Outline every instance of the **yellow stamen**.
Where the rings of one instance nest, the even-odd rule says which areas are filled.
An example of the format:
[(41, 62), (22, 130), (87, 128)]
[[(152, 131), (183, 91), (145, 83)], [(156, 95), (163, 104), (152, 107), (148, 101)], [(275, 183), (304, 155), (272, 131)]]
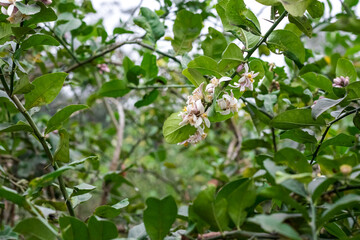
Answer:
[(253, 84), (254, 80), (253, 77), (252, 79), (251, 77), (250, 80)]
[(252, 74), (249, 73), (247, 76), (248, 78), (252, 78)]
[(207, 118), (207, 114), (205, 113), (203, 113), (202, 116), (203, 118)]
[(187, 111), (187, 107), (184, 107), (183, 110), (185, 113)]
[(189, 145), (188, 141), (187, 143), (186, 141), (183, 145), (186, 147)]

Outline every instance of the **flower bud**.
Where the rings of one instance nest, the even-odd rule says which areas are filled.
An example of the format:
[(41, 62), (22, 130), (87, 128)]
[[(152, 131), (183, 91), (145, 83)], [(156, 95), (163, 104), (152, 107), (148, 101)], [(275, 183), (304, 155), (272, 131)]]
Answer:
[(352, 168), (351, 166), (347, 164), (344, 164), (340, 166), (340, 170), (343, 175), (348, 175), (352, 172)]
[(241, 64), (237, 67), (236, 72), (238, 73), (242, 71), (244, 67), (244, 64)]

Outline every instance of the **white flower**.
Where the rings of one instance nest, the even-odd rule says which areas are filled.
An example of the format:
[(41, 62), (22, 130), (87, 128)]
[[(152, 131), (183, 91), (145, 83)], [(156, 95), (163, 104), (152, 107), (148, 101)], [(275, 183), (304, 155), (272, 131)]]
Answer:
[(178, 143), (178, 145), (182, 145), (187, 146), (190, 144), (188, 143), (195, 144), (196, 144), (201, 141), (207, 137), (207, 134), (205, 133), (203, 128), (198, 128), (194, 135), (188, 136), (190, 137), (186, 140), (180, 143)]
[(259, 73), (254, 73), (254, 71), (249, 72), (249, 68), (247, 64), (245, 64), (244, 67), (245, 67), (245, 71), (241, 76), (241, 77), (237, 83), (234, 83), (234, 85), (229, 85), (232, 87), (236, 88), (240, 88), (241, 93), (242, 92), (246, 90), (244, 89), (247, 88), (252, 91), (253, 90), (253, 86), (254, 78), (258, 76)]
[(183, 120), (181, 121), (179, 125), (184, 125), (189, 124), (197, 128), (201, 126), (203, 122), (209, 129), (210, 125), (210, 122), (208, 118), (206, 111), (205, 113), (205, 108), (201, 100), (200, 99), (194, 102), (193, 101), (188, 104), (179, 115), (180, 116), (181, 116)]
[[(1, 9), (1, 11), (4, 15), (8, 15), (11, 16), (12, 14), (17, 12), (18, 10), (15, 5), (17, 1), (18, 2), (23, 0), (0, 0), (0, 5), (3, 6)], [(4, 6), (5, 6), (9, 7), (6, 9), (5, 10)]]
[(341, 76), (336, 78), (333, 80), (333, 82), (332, 86), (337, 88), (341, 88), (346, 87), (349, 83), (349, 78), (348, 76), (344, 77), (345, 76)]
[(215, 92), (215, 88), (218, 87), (221, 82), (230, 81), (233, 79), (229, 77), (222, 77), (219, 79), (218, 79), (214, 77), (214, 78), (211, 79), (209, 84), (206, 86), (205, 91), (208, 94), (207, 99), (207, 100), (212, 101), (214, 92)]
[(221, 99), (218, 99), (217, 102), (222, 111), (220, 114), (225, 115), (229, 115), (227, 114), (238, 112), (239, 106), (238, 100), (235, 98), (234, 97), (232, 90), (230, 96), (229, 93), (225, 92)]

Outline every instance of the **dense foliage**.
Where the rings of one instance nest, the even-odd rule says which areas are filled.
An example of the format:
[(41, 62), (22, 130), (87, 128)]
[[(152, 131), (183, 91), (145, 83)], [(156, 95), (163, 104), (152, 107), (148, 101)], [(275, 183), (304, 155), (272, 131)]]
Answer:
[[(154, 11), (141, 5), (131, 11), (129, 19), (121, 19), (111, 33), (104, 27), (103, 20), (93, 21), (95, 10), (90, 0), (0, 0), (0, 221), (0, 239), (63, 240), (161, 239), (357, 239), (360, 235), (360, 143), (360, 80), (360, 20), (356, 15), (360, 7), (359, 0), (341, 0), (335, 5), (335, 1), (305, 0), (227, 0), (179, 1), (157, 0), (160, 7)], [(265, 28), (258, 12), (265, 16), (269, 26)], [(255, 12), (254, 5), (264, 8)]]

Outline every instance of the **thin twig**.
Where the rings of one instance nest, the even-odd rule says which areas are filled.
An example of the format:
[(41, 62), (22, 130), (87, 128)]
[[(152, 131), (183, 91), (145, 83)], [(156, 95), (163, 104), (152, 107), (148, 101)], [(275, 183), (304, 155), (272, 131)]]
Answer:
[(151, 46), (143, 43), (139, 41), (134, 40), (132, 41), (127, 41), (115, 44), (109, 48), (89, 58), (70, 67), (64, 71), (68, 73), (73, 71), (78, 68), (90, 63), (96, 59), (101, 57), (125, 45), (134, 44), (136, 44), (156, 52), (159, 54), (169, 58), (181, 65), (181, 61), (175, 57), (171, 55), (158, 50)]
[(196, 86), (192, 85), (151, 85), (147, 86), (128, 86), (129, 89), (141, 90), (142, 89), (150, 89), (167, 88), (193, 88)]
[(314, 164), (313, 163), (315, 160), (323, 142), (328, 132), (334, 123), (338, 122), (339, 121), (347, 116), (352, 114), (355, 113), (360, 110), (360, 108), (356, 108), (346, 113), (334, 120), (330, 122), (325, 130), (319, 143), (314, 153), (311, 161), (310, 164)]

